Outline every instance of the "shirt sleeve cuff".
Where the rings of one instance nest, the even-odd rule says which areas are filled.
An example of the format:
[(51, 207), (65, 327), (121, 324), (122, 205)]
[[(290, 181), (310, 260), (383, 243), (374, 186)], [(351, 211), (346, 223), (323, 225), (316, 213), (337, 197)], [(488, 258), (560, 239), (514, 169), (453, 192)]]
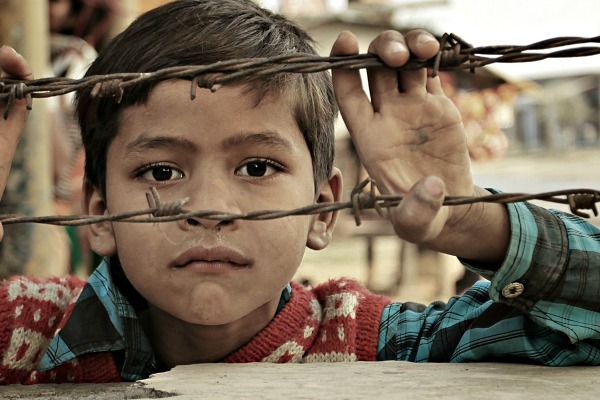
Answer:
[(529, 312), (540, 299), (549, 298), (556, 287), (565, 271), (569, 254), (568, 237), (564, 223), (549, 210), (524, 202), (506, 204), (509, 215), (510, 223), (510, 241), (506, 257), (499, 269), (495, 272), (488, 270), (463, 262), (469, 268), (491, 281), (490, 290), (490, 296), (494, 301), (510, 305), (520, 309), (525, 312)]

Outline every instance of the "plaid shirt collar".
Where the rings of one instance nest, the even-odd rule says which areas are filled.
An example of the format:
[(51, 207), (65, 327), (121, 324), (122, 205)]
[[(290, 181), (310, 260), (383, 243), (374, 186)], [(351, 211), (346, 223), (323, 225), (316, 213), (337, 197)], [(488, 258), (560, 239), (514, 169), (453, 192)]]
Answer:
[[(81, 355), (90, 353), (111, 351), (124, 380), (134, 381), (147, 378), (151, 373), (160, 372), (149, 340), (143, 331), (138, 315), (147, 308), (147, 302), (133, 287), (126, 278), (116, 258), (106, 258), (91, 275), (80, 295), (67, 322), (52, 340), (38, 368), (42, 371), (52, 369)], [(291, 286), (287, 285), (283, 292), (278, 306), (277, 313), (288, 303), (291, 293)]]
[(143, 379), (157, 371), (154, 353), (148, 339), (142, 329), (138, 314), (146, 308), (147, 304), (133, 288), (116, 268), (111, 268), (111, 263), (119, 263), (115, 260), (105, 259), (89, 278), (67, 322), (52, 340), (38, 368), (40, 370), (52, 369), (81, 355), (96, 352), (112, 351), (123, 380), (136, 380)]

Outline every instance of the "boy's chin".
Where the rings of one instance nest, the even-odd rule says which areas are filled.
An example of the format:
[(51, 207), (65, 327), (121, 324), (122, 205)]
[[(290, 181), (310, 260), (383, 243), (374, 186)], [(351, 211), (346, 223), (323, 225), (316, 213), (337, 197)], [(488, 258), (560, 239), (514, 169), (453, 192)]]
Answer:
[(253, 306), (251, 301), (247, 301), (237, 304), (223, 300), (217, 304), (199, 301), (197, 304), (204, 304), (201, 306), (196, 306), (188, 308), (184, 310), (173, 310), (171, 315), (180, 320), (188, 324), (202, 326), (218, 326), (242, 323), (246, 319), (270, 319), (268, 309), (271, 309), (266, 305), (254, 304)]
[(239, 320), (244, 317), (239, 313), (234, 313), (233, 311), (227, 310), (218, 311), (216, 310), (211, 310), (182, 316), (185, 318), (180, 318), (185, 322), (189, 324), (201, 326), (218, 326), (227, 325)]
[(246, 291), (217, 284), (208, 283), (203, 285), (195, 285), (191, 291), (182, 290), (178, 293), (164, 291), (160, 297), (153, 292), (148, 299), (155, 319), (163, 324), (178, 323), (193, 325), (212, 326), (227, 325), (266, 324), (274, 315), (282, 293), (277, 289), (273, 289), (272, 293), (257, 293), (253, 291)]

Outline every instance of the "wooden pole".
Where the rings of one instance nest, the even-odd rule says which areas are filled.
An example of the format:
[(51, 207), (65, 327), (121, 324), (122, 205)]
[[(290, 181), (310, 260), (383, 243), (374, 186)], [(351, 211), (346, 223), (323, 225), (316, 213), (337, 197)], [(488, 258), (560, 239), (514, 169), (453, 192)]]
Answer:
[[(48, 100), (36, 99), (15, 157), (8, 185), (2, 203), (2, 212), (12, 212), (33, 215), (50, 215), (55, 214), (53, 197), (51, 152), (52, 146), (49, 121)], [(28, 60), (36, 77), (46, 77), (49, 73), (49, 48), (48, 5), (47, 1), (33, 0), (0, 0), (0, 43), (11, 45)], [(53, 256), (56, 245), (56, 227), (39, 225), (19, 225), (5, 226), (5, 236), (0, 248), (0, 276), (23, 274), (42, 276), (58, 275), (66, 273), (64, 265), (58, 265)]]

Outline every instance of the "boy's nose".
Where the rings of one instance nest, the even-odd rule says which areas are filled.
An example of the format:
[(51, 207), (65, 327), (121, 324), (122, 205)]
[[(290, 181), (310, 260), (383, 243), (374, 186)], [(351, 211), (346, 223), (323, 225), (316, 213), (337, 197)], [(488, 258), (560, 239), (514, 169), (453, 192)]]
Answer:
[[(195, 190), (194, 193), (190, 193), (190, 200), (186, 206), (191, 211), (213, 211), (236, 215), (241, 213), (240, 209), (237, 202), (233, 197), (232, 192), (225, 182), (217, 180), (201, 186), (201, 190)], [(189, 230), (199, 228), (219, 231), (224, 228), (234, 229), (240, 222), (240, 220), (214, 219), (210, 219), (198, 217), (192, 217), (179, 221), (180, 228), (184, 230)]]
[(186, 230), (190, 230), (195, 228), (200, 227), (210, 230), (214, 230), (219, 231), (223, 228), (234, 225), (235, 221), (233, 220), (220, 220), (201, 218), (197, 218), (193, 217), (179, 222), (181, 222), (183, 226), (181, 227)]

